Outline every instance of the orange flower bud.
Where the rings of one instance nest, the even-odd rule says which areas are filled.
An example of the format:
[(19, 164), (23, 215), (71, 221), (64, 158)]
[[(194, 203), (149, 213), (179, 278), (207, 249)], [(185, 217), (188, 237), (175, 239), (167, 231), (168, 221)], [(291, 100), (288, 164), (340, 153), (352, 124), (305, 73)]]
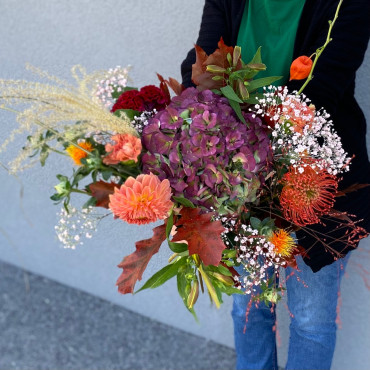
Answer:
[(300, 56), (293, 61), (290, 68), (290, 80), (299, 80), (307, 78), (311, 70), (313, 61), (309, 57), (305, 56)]

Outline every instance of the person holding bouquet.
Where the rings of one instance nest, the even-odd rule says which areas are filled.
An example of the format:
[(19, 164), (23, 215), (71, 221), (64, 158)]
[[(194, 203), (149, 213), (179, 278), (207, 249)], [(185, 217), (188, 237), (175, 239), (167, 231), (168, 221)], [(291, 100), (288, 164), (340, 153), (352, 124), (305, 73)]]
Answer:
[[(197, 44), (208, 54), (213, 53), (221, 36), (227, 46), (242, 46), (242, 56), (245, 61), (251, 60), (258, 47), (262, 45), (262, 60), (269, 67), (258, 76), (283, 75), (278, 84), (287, 86), (290, 92), (301, 89), (303, 82), (295, 80), (289, 81), (289, 72), (292, 61), (302, 55), (310, 56), (325, 43), (329, 27), (328, 20), (334, 18), (340, 0), (290, 0), (286, 1), (264, 0), (206, 0)], [(366, 120), (354, 97), (356, 71), (362, 63), (369, 39), (369, 20), (370, 3), (366, 0), (344, 0), (332, 33), (332, 40), (318, 60), (312, 80), (303, 91), (317, 108), (324, 107), (331, 116), (336, 130), (343, 141), (343, 148), (354, 157), (351, 162), (351, 172), (344, 175), (339, 188), (344, 189), (354, 184), (370, 184), (370, 166), (366, 146)], [(344, 257), (339, 259), (327, 252), (323, 245), (311, 235), (298, 230), (297, 237), (301, 246), (306, 250), (303, 258), (297, 257), (298, 270), (286, 268), (288, 301), (291, 318), (289, 351), (286, 369), (330, 369), (336, 342), (336, 312), (339, 284), (351, 250), (339, 242), (330, 243), (331, 247)], [(273, 305), (266, 307), (262, 304), (256, 305), (249, 295), (234, 295), (233, 315), (238, 369), (278, 369), (274, 328), (275, 322), (275, 310)], [(356, 215), (360, 226), (370, 231), (370, 192), (367, 186), (337, 198), (334, 209)], [(192, 86), (192, 66), (195, 62), (196, 53), (193, 48), (188, 54), (181, 67), (184, 87)], [(335, 223), (330, 221), (309, 227), (318, 235), (330, 233), (333, 238), (339, 240), (341, 236), (341, 229), (335, 229)]]

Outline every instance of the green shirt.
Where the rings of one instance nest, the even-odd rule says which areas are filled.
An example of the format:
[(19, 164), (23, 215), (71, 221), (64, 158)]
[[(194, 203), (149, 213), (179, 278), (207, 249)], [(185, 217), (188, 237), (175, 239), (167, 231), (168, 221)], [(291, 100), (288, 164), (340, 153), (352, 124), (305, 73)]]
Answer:
[(238, 35), (237, 43), (242, 49), (242, 58), (245, 63), (250, 62), (258, 48), (261, 47), (262, 62), (267, 65), (267, 70), (259, 72), (256, 78), (271, 76), (284, 76), (273, 85), (284, 85), (288, 81), (290, 66), (292, 61), (294, 44), (298, 25), (305, 2), (305, 0), (247, 0), (244, 11)]

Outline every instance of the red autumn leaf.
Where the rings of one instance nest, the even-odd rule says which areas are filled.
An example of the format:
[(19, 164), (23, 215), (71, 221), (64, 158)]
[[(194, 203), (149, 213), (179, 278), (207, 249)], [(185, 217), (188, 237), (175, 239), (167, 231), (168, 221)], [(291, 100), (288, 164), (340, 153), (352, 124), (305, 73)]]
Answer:
[(176, 95), (180, 95), (185, 89), (185, 86), (181, 84), (175, 79), (170, 77), (168, 81), (166, 81), (167, 85), (174, 91)]
[(97, 202), (96, 201), (96, 206), (105, 208), (109, 208), (109, 195), (114, 193), (114, 189), (119, 186), (117, 184), (113, 182), (109, 183), (103, 181), (99, 181), (88, 185), (93, 197), (96, 198)]
[(196, 45), (195, 44), (196, 58), (196, 63), (192, 65), (192, 80), (199, 90), (202, 91), (208, 89), (218, 89), (223, 86), (224, 86), (224, 82), (220, 80), (215, 82), (212, 78), (214, 74), (207, 71), (206, 70), (208, 63), (206, 61), (208, 57), (202, 48)]
[(160, 82), (160, 88), (163, 92), (167, 98), (168, 101), (172, 100), (171, 99), (169, 90), (167, 86), (167, 82), (163, 77), (163, 76), (157, 73), (157, 76)]
[(176, 79), (170, 77), (169, 80), (165, 80), (161, 75), (157, 73), (157, 76), (160, 81), (160, 87), (169, 99), (170, 101), (170, 94), (168, 88), (168, 87), (172, 89), (176, 95), (180, 95), (185, 89), (184, 85), (180, 84)]
[(139, 241), (135, 243), (137, 249), (133, 253), (125, 257), (118, 266), (123, 269), (123, 271), (117, 281), (118, 291), (123, 294), (132, 293), (134, 292), (134, 287), (137, 281), (142, 279), (142, 275), (146, 268), (152, 256), (157, 253), (162, 243), (166, 238), (166, 225), (164, 224), (153, 229), (153, 236), (149, 239)]
[(222, 225), (221, 221), (213, 221), (211, 220), (215, 213), (208, 213), (200, 214), (200, 209), (194, 208), (183, 208), (181, 211), (181, 218), (176, 222), (177, 232), (171, 241), (176, 242), (186, 240), (188, 243), (189, 255), (198, 254), (205, 265), (213, 265), (217, 266), (220, 262), (222, 257), (222, 251), (226, 248), (220, 236), (225, 229)]
[(196, 61), (192, 66), (192, 80), (197, 86), (197, 82), (199, 77), (200, 76), (206, 72), (206, 67), (205, 62), (208, 56), (205, 52), (200, 46), (196, 45), (195, 46), (196, 57)]

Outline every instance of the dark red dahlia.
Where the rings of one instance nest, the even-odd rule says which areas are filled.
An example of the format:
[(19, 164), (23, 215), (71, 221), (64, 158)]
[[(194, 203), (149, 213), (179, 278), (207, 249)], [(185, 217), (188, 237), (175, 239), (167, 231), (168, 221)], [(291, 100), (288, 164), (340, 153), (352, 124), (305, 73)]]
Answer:
[(136, 90), (128, 90), (120, 95), (116, 102), (113, 106), (111, 110), (111, 112), (115, 112), (116, 110), (123, 109), (132, 109), (140, 112), (144, 111), (146, 107), (145, 106), (144, 101), (140, 92)]
[(144, 101), (145, 107), (146, 110), (150, 111), (154, 109), (156, 109), (159, 111), (165, 108), (170, 102), (169, 97), (159, 88), (153, 85), (149, 85), (142, 87), (140, 91), (140, 95)]

